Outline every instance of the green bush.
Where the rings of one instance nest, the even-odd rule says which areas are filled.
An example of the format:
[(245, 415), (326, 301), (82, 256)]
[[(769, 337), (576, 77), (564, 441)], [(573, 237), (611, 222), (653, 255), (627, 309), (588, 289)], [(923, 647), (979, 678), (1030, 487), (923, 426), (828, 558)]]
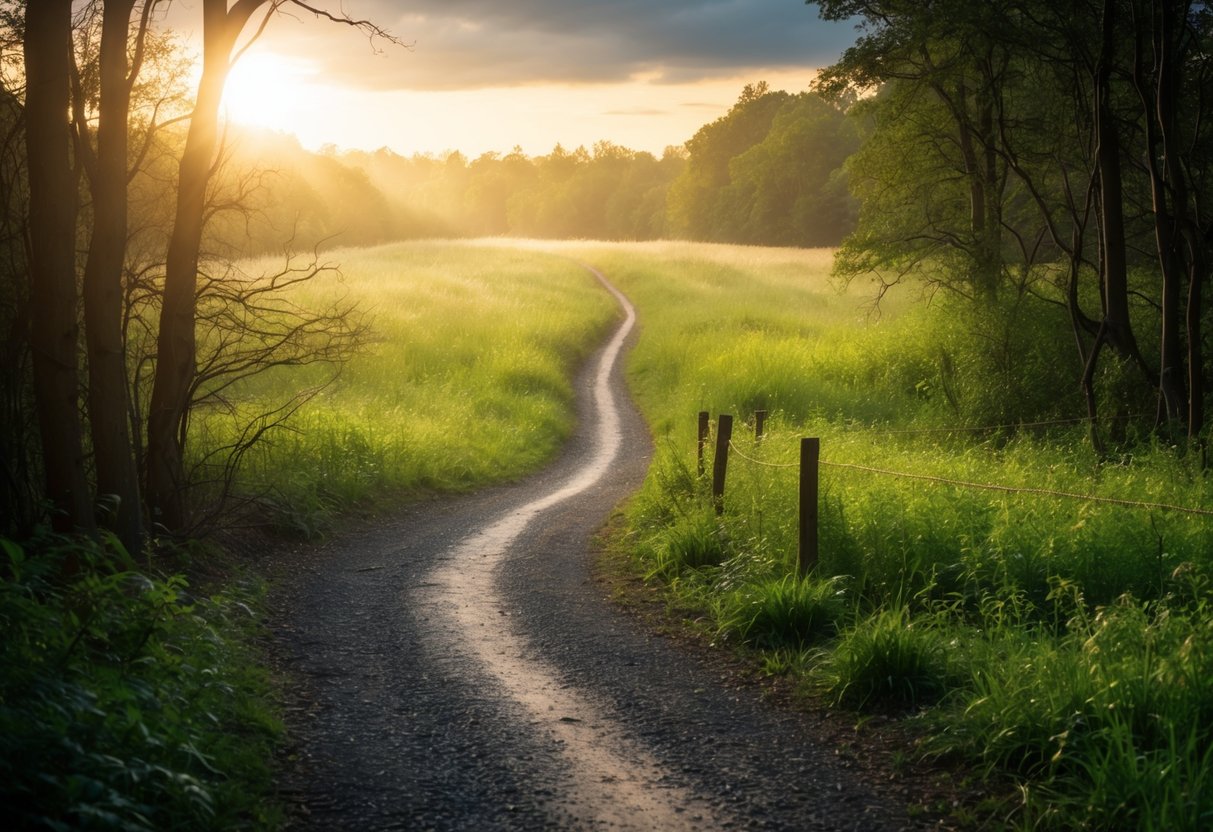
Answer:
[(275, 809), (263, 799), (269, 788), (268, 753), (281, 728), (266, 704), (268, 684), (243, 645), (252, 626), (252, 590), (234, 590), (210, 600), (191, 598), (181, 575), (157, 578), (137, 572), (119, 545), (45, 537), (24, 548), (1, 540), (6, 559), (0, 570), (0, 795), (9, 828), (136, 830), (263, 828), (275, 825)]

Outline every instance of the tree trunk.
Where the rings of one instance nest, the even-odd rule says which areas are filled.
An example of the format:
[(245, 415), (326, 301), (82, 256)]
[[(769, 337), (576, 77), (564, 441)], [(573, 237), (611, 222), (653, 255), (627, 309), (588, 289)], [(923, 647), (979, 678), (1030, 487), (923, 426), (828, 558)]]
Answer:
[[(1140, 83), (1150, 141), (1147, 156), (1151, 180), (1152, 207), (1159, 264), (1162, 278), (1160, 352), (1160, 389), (1163, 415), (1168, 422), (1182, 421), (1187, 415), (1185, 354), (1182, 343), (1183, 295), (1180, 288), (1186, 274), (1179, 246), (1182, 239), (1180, 229), (1185, 223), (1188, 199), (1186, 181), (1181, 163), (1182, 150), (1178, 146), (1175, 93), (1177, 68), (1175, 54), (1173, 9), (1165, 8), (1163, 3), (1154, 3), (1152, 19), (1152, 31), (1155, 80), (1152, 97)], [(1158, 149), (1161, 149), (1161, 170), (1158, 161)]]
[(148, 417), (147, 496), (153, 520), (173, 532), (183, 529), (186, 523), (184, 453), (184, 437), (191, 387), (196, 371), (195, 323), (197, 275), (205, 208), (205, 195), (218, 145), (218, 112), (235, 42), (253, 12), (271, 0), (239, 0), (229, 12), (226, 0), (203, 0), (203, 70), (180, 164), (175, 220), (167, 254), (164, 290), (157, 347), (157, 362)]
[(1205, 387), (1202, 339), (1203, 285), (1209, 278), (1208, 260), (1201, 246), (1201, 241), (1199, 235), (1193, 242), (1194, 259), (1190, 266), (1187, 313), (1188, 375), (1188, 438), (1199, 441), (1203, 431), (1205, 416), (1204, 407)]
[(1119, 131), (1110, 106), (1112, 54), (1115, 24), (1114, 15), (1115, 0), (1104, 0), (1103, 42), (1096, 72), (1094, 92), (1096, 151), (1101, 200), (1102, 279), (1104, 311), (1108, 340), (1122, 356), (1131, 358), (1144, 367), (1133, 332), (1128, 297), (1127, 259), (1123, 202), (1121, 157)]
[[(952, 110), (958, 127), (957, 138), (969, 190), (970, 212), (970, 228), (974, 249), (972, 253), (974, 264), (973, 282), (980, 296), (991, 300), (996, 297), (1001, 266), (998, 249), (992, 240), (998, 233), (997, 224), (992, 221), (996, 210), (997, 194), (993, 192), (993, 181), (989, 178), (988, 153), (992, 148), (988, 142), (992, 128), (993, 110), (987, 101), (977, 100), (975, 105), (979, 112), (979, 131), (975, 131), (968, 114), (970, 93), (962, 80), (958, 85)], [(984, 141), (980, 154), (977, 147), (978, 140)], [(947, 100), (937, 86), (936, 92)]]
[(70, 95), (71, 0), (39, 0), (26, 6), (24, 53), (27, 86), (25, 107), (29, 192), (29, 234), (31, 342), (37, 416), (42, 442), (47, 494), (55, 513), (54, 526), (62, 531), (87, 530), (94, 528), (92, 503), (85, 474), (78, 395), (78, 328), (75, 260), (76, 182), (71, 162)]
[(122, 277), (127, 238), (127, 164), (130, 97), (127, 56), (130, 19), (135, 0), (106, 0), (100, 51), (100, 95), (96, 162), (92, 176), (93, 224), (83, 281), (84, 307), (89, 366), (89, 415), (99, 494), (118, 496), (117, 512), (109, 524), (128, 549), (137, 553), (143, 541), (142, 508), (129, 428), (128, 379), (122, 329), (123, 300)]

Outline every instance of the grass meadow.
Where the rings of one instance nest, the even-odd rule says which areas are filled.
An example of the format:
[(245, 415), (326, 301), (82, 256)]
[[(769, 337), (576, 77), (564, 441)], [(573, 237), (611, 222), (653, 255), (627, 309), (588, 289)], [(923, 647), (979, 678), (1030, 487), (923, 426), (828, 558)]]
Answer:
[[(261, 496), (281, 525), (306, 534), (318, 533), (342, 508), (408, 493), (454, 491), (519, 476), (552, 456), (573, 425), (571, 374), (616, 319), (617, 307), (589, 273), (570, 260), (515, 248), (424, 242), (332, 251), (323, 258), (341, 268), (312, 282), (295, 303), (319, 307), (337, 298), (355, 302), (370, 325), (370, 343), (335, 373), (331, 364), (261, 374), (233, 395), (249, 410), (284, 399), (300, 387), (328, 385), (281, 429), (271, 434), (247, 455), (240, 488)], [(225, 441), (225, 414), (217, 414), (218, 426), (207, 434), (213, 444)]]
[[(993, 340), (982, 323), (942, 338), (950, 307), (905, 295), (887, 297), (876, 316), (867, 286), (841, 291), (829, 278), (831, 252), (660, 243), (581, 251), (637, 305), (643, 332), (629, 363), (633, 390), (654, 431), (659, 450), (647, 482), (630, 507), (628, 539), (639, 570), (700, 610), (716, 638), (754, 652), (770, 673), (791, 674), (811, 693), (839, 706), (912, 715), (923, 730), (922, 753), (955, 760), (1014, 786), (990, 815), (1020, 828), (1201, 829), (1213, 824), (1213, 517), (1174, 510), (935, 483), (839, 465), (1149, 504), (1213, 508), (1213, 483), (1192, 457), (1146, 442), (1113, 463), (1096, 461), (1084, 427), (1064, 423), (1073, 402), (1039, 396), (1032, 378), (1074, 370), (1045, 360), (1058, 321), (1020, 321)], [(821, 437), (821, 561), (808, 579), (796, 576), (797, 449), (800, 436)], [(723, 518), (716, 518), (695, 460), (696, 413), (733, 414), (735, 452), (730, 457)], [(762, 443), (754, 441), (751, 418), (758, 408), (771, 413)], [(1007, 421), (1062, 421), (1019, 430)]]

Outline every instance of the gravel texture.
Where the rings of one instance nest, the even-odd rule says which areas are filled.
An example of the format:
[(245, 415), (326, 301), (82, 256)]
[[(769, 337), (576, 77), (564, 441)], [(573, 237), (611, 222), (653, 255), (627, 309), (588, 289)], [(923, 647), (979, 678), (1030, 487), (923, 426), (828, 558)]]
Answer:
[(706, 829), (906, 829), (925, 823), (908, 816), (905, 797), (875, 785), (872, 772), (837, 744), (837, 731), (824, 730), (819, 719), (777, 704), (715, 662), (652, 629), (610, 601), (602, 584), (592, 578), (589, 542), (617, 504), (642, 482), (652, 449), (646, 426), (627, 399), (618, 365), (608, 375), (618, 407), (619, 452), (602, 480), (540, 512), (491, 557), (469, 557), (470, 539), (517, 510), (561, 488), (599, 452), (601, 405), (593, 392), (602, 352), (587, 363), (578, 382), (579, 427), (555, 463), (524, 481), (467, 495), (413, 503), (320, 546), (274, 555), (273, 653), (287, 680), (287, 722), (292, 748), (280, 780), (293, 828), (322, 830)]

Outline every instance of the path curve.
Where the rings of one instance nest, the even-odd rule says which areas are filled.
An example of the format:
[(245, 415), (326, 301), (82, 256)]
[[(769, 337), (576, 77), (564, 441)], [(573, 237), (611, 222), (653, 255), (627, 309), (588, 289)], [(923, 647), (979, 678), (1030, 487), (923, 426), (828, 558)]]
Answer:
[(632, 304), (597, 270), (587, 267), (623, 308), (625, 317), (598, 360), (593, 387), (596, 433), (591, 457), (563, 485), (509, 512), (486, 529), (456, 544), (446, 563), (435, 572), (431, 602), (449, 617), (449, 627), (439, 627), (437, 640), (475, 659), (502, 687), (506, 694), (525, 708), (533, 724), (560, 747), (572, 788), (565, 798), (584, 822), (620, 829), (694, 829), (710, 818), (714, 827), (724, 823), (709, 807), (684, 789), (668, 786), (661, 764), (613, 717), (606, 714), (574, 687), (563, 684), (558, 670), (531, 650), (524, 629), (502, 614), (507, 604), (494, 577), (507, 558), (512, 545), (531, 523), (542, 522), (544, 512), (586, 492), (608, 474), (622, 443), (619, 409), (611, 379), (624, 343), (633, 328), (636, 316)]
[(852, 759), (828, 742), (811, 718), (769, 705), (755, 688), (740, 685), (615, 608), (590, 576), (588, 542), (615, 506), (643, 480), (651, 451), (647, 428), (627, 398), (618, 359), (634, 338), (635, 312), (604, 276), (590, 269), (620, 303), (625, 320), (578, 377), (579, 427), (556, 463), (523, 482), (410, 506), (318, 548), (285, 554), (271, 599), (278, 656), (290, 681), (287, 722), (295, 743), (280, 785), (296, 828), (313, 829), (898, 829), (915, 826), (897, 795), (879, 794)]

